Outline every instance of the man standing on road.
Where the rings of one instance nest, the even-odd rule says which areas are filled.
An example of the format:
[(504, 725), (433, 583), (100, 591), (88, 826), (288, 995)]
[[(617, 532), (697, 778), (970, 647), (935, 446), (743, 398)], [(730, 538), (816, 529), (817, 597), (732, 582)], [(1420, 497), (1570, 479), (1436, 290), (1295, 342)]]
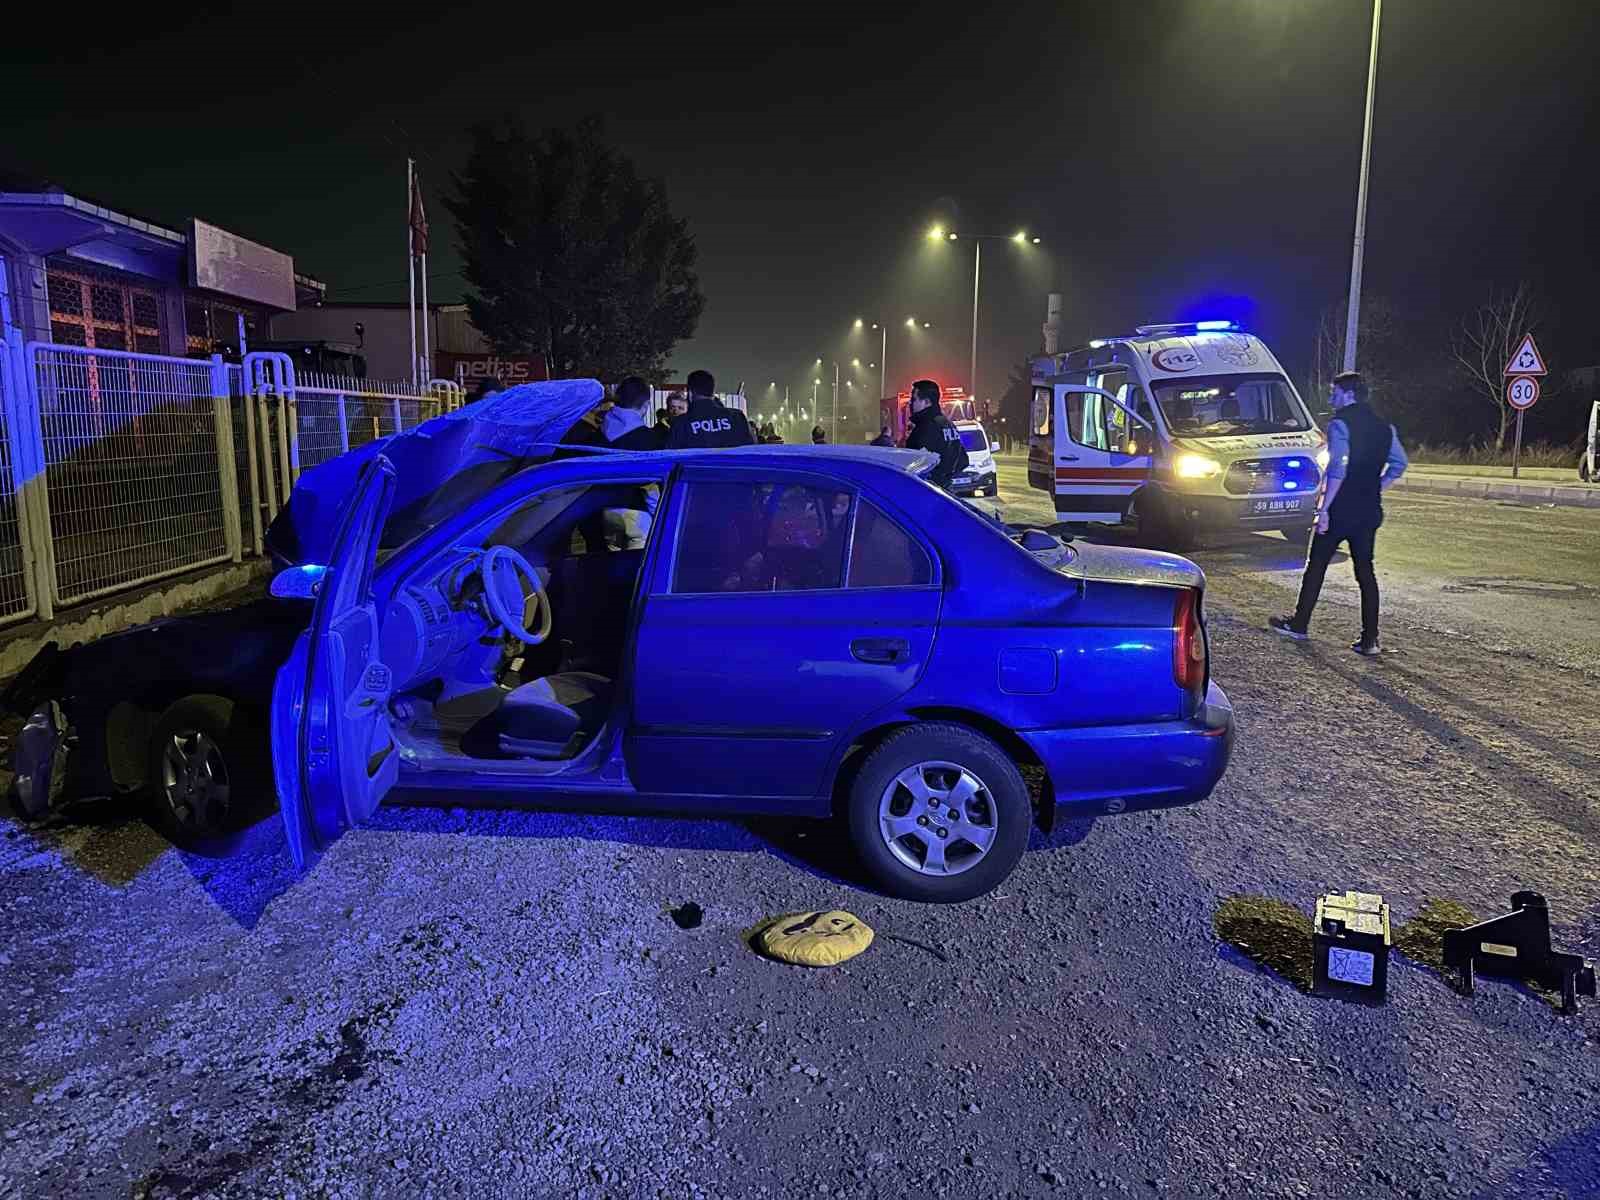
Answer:
[(968, 456), (958, 432), (942, 412), (940, 404), (941, 389), (936, 381), (918, 380), (912, 387), (910, 405), (912, 416), (912, 428), (907, 438), (906, 448), (927, 450), (939, 455), (940, 462), (929, 477), (931, 482), (948, 491), (954, 475), (968, 466)]
[(709, 372), (697, 370), (689, 374), (687, 385), (689, 399), (687, 412), (674, 418), (667, 445), (671, 449), (729, 447), (754, 444), (754, 440), (744, 413), (726, 406), (716, 399), (714, 378)]
[(887, 425), (881, 426), (879, 435), (873, 439), (870, 444), (876, 447), (893, 447), (894, 443)]
[(1350, 371), (1333, 379), (1331, 401), (1335, 414), (1328, 428), (1329, 460), (1323, 494), (1295, 613), (1269, 619), (1271, 629), (1294, 640), (1305, 640), (1330, 560), (1341, 543), (1347, 543), (1361, 597), (1362, 635), (1350, 648), (1363, 656), (1379, 655), (1379, 595), (1374, 568), (1375, 535), (1383, 519), (1380, 494), (1400, 478), (1409, 463), (1393, 426), (1381, 419), (1367, 404), (1367, 386), (1360, 375)]

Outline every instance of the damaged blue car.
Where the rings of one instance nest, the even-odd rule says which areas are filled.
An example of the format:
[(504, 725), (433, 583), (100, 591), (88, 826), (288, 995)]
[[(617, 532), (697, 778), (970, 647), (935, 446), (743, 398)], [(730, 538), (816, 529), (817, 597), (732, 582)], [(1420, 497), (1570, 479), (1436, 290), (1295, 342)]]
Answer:
[(865, 447), (757, 446), (733, 450), (629, 453), (560, 446), (561, 434), (602, 398), (593, 380), (524, 385), (307, 471), (271, 531), (279, 602), (303, 615), (259, 709), (269, 716), (271, 773), (291, 852), (302, 866), (389, 800), (657, 813), (772, 814), (836, 819), (876, 884), (891, 894), (926, 901), (961, 901), (989, 891), (1015, 867), (1033, 830), (1057, 819), (1193, 802), (1209, 794), (1227, 767), (1234, 729), (1230, 704), (1210, 677), (1200, 569), (1176, 555), (1062, 543), (1038, 530), (1014, 535), (924, 481), (930, 455)]

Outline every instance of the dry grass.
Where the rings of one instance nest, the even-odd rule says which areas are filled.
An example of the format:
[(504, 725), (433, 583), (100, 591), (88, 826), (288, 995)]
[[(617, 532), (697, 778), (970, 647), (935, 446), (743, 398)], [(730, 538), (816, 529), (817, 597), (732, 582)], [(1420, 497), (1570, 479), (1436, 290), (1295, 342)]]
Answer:
[[(1462, 447), (1419, 444), (1407, 449), (1411, 461), (1421, 464), (1448, 466), (1511, 466), (1512, 452), (1509, 444), (1504, 451), (1497, 451), (1489, 444)], [(1520, 465), (1531, 467), (1575, 468), (1583, 449), (1582, 440), (1566, 443), (1543, 441), (1525, 444), (1521, 450)]]

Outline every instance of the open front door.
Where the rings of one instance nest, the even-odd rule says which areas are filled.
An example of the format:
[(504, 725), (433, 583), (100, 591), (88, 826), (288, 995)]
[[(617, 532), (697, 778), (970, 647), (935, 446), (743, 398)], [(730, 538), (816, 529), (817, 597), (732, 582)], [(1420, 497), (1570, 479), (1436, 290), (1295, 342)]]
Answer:
[(1147, 420), (1106, 389), (1077, 384), (1055, 384), (1053, 394), (1055, 509), (1063, 521), (1118, 523), (1126, 513), (1133, 494), (1149, 480), (1153, 464), (1154, 434)]
[(316, 597), (311, 622), (275, 679), (271, 718), (274, 777), (290, 850), (297, 866), (303, 867), (347, 829), (369, 817), (397, 779), (399, 757), (391, 735), (388, 707), (393, 675), (379, 658), (379, 625), (371, 589), (378, 535), (393, 498), (396, 471), (381, 454), (363, 467), (341, 520)]

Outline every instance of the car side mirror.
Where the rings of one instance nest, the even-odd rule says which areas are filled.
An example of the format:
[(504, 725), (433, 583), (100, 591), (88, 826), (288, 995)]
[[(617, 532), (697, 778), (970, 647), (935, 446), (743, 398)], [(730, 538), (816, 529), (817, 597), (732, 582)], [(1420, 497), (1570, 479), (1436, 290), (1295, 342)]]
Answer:
[(1001, 448), (999, 440), (994, 440), (990, 442), (990, 448), (991, 452), (999, 452)]
[(277, 599), (314, 599), (328, 568), (321, 564), (304, 564), (287, 568), (276, 575), (269, 588), (269, 594)]

